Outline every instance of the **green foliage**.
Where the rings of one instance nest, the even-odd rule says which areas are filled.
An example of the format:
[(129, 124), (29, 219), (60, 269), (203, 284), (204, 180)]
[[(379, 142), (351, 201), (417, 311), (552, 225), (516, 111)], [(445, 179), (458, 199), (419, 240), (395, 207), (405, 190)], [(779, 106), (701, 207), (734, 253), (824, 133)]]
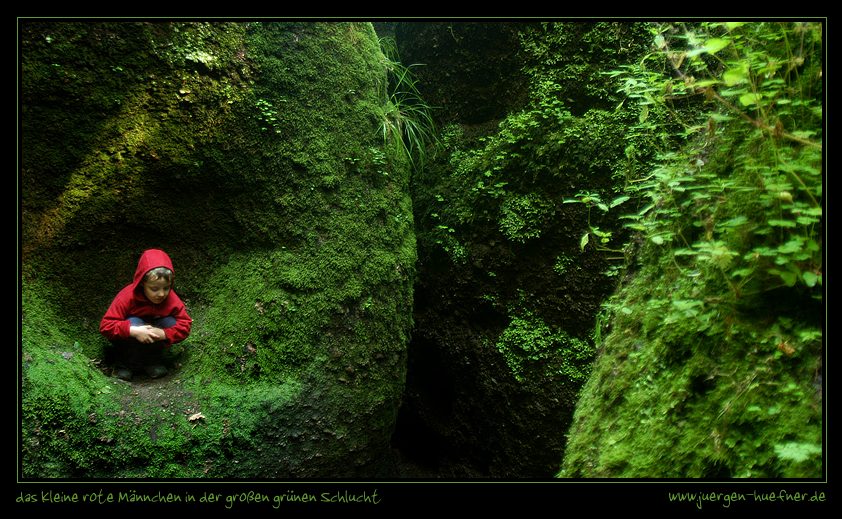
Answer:
[[(430, 303), (418, 305), (415, 314), (424, 320), (416, 334), (433, 338), (445, 359), (472, 358), (471, 383), (456, 389), (461, 407), (494, 406), (502, 394), (519, 396), (503, 413), (518, 429), (500, 429), (496, 423), (471, 422), (457, 411), (449, 422), (432, 424), (446, 437), (457, 436), (449, 426), (479, 431), (494, 430), (493, 441), (506, 445), (513, 458), (559, 457), (564, 448), (562, 435), (545, 440), (550, 446), (541, 453), (512, 452), (524, 430), (544, 436), (545, 429), (564, 430), (580, 389), (589, 376), (596, 349), (589, 336), (601, 301), (614, 288), (617, 278), (606, 276), (606, 260), (616, 254), (578, 246), (580, 237), (593, 228), (611, 235), (610, 249), (627, 234), (618, 221), (620, 205), (610, 212), (580, 204), (563, 204), (586, 189), (609, 202), (621, 196), (624, 184), (644, 170), (651, 139), (643, 134), (628, 140), (626, 127), (637, 120), (637, 113), (621, 103), (611, 81), (582, 79), (617, 59), (617, 47), (629, 48), (617, 32), (602, 33), (590, 24), (516, 24), (523, 51), (518, 58), (530, 83), (525, 99), (509, 112), (483, 124), (446, 125), (441, 132), (441, 153), (413, 178), (421, 273), (418, 278)], [(592, 36), (587, 45), (580, 45), (579, 36), (586, 31)], [(453, 88), (458, 90), (465, 78), (452, 78)], [(628, 36), (625, 23), (611, 26)], [(464, 381), (464, 374), (453, 372), (451, 379)], [(447, 369), (460, 370), (460, 360)], [(501, 379), (500, 367), (510, 372)], [(532, 409), (542, 416), (532, 420)]]
[(819, 446), (822, 442), (822, 239), (823, 233), (820, 25), (794, 23), (666, 23), (653, 25), (653, 51), (642, 60), (608, 74), (622, 82), (622, 90), (638, 108), (639, 116), (630, 133), (653, 135), (661, 148), (655, 168), (628, 180), (625, 208), (638, 203), (638, 209), (624, 218), (642, 237), (637, 275), (603, 307), (612, 316), (611, 329), (579, 403), (560, 475), (566, 477), (680, 477), (685, 478), (820, 477), (823, 470)]
[(501, 206), (500, 230), (505, 236), (513, 241), (522, 243), (532, 238), (540, 236), (544, 224), (552, 215), (554, 211), (554, 205), (537, 193), (529, 193), (525, 195), (514, 195), (507, 197)]
[[(605, 214), (609, 208), (600, 197), (609, 195), (613, 209), (629, 198), (613, 195), (638, 166), (627, 158), (620, 134), (627, 115), (621, 111), (611, 113), (592, 109), (581, 117), (574, 117), (560, 99), (559, 84), (544, 83), (537, 89), (533, 103), (523, 110), (510, 115), (500, 123), (498, 133), (479, 139), (476, 147), (467, 150), (455, 127), (446, 128), (442, 140), (444, 150), (449, 154), (449, 173), (430, 202), (430, 214), (439, 229), (457, 229), (491, 220), (505, 238), (515, 243), (522, 243), (537, 238), (564, 219), (579, 216), (561, 209), (560, 205), (569, 201), (584, 202), (588, 209), (580, 224), (599, 250), (617, 252), (609, 243), (617, 226), (616, 219), (592, 216), (590, 209), (598, 206)], [(586, 183), (600, 190), (572, 199), (558, 186), (575, 186)], [(443, 237), (437, 237), (437, 242), (447, 243)]]
[[(681, 125), (690, 145), (680, 152), (661, 153), (659, 166), (628, 189), (630, 194), (651, 201), (639, 213), (627, 216), (631, 228), (644, 231), (653, 244), (671, 243), (678, 268), (688, 268), (691, 263), (719, 271), (734, 301), (749, 293), (766, 292), (781, 286), (806, 288), (814, 297), (821, 298), (822, 272), (822, 157), (821, 138), (820, 57), (821, 26), (816, 24), (762, 23), (731, 24), (710, 23), (697, 25), (665, 24), (656, 29), (656, 50), (637, 65), (626, 67), (610, 75), (624, 78), (624, 91), (649, 111), (659, 111)], [(698, 100), (703, 102), (698, 113), (679, 112), (678, 104)], [(639, 129), (664, 131), (665, 127), (648, 119)]]
[(279, 127), (278, 120), (279, 114), (270, 101), (261, 98), (256, 101), (256, 106), (259, 111), (259, 118), (262, 122), (261, 131), (266, 131), (271, 128), (276, 134), (281, 134), (283, 130)]
[(633, 60), (646, 51), (646, 23), (613, 22), (609, 21), (591, 23), (573, 22), (545, 22), (528, 27), (520, 33), (520, 41), (524, 54), (529, 57), (525, 71), (536, 84), (547, 80), (559, 84), (564, 94), (563, 99), (572, 106), (607, 109), (616, 105), (619, 100), (614, 92), (605, 83), (602, 72)]
[(542, 376), (552, 379), (561, 377), (567, 382), (584, 383), (590, 371), (590, 365), (595, 353), (594, 347), (587, 342), (571, 336), (561, 330), (553, 331), (543, 320), (527, 311), (524, 315), (517, 315), (512, 318), (508, 326), (500, 336), (496, 343), (497, 349), (504, 357), (515, 379), (522, 382), (537, 369)]
[(569, 271), (574, 262), (573, 258), (563, 254), (562, 254), (557, 257), (555, 262), (553, 266), (553, 269), (557, 274), (562, 275)]
[(416, 169), (423, 167), (427, 157), (428, 150), (437, 146), (437, 131), (432, 114), (432, 108), (423, 99), (418, 90), (416, 78), (411, 70), (414, 65), (402, 65), (394, 40), (390, 38), (381, 38), (380, 44), (385, 56), (388, 79), (388, 101), (379, 127), (385, 143), (397, 142), (405, 156)]
[(609, 203), (604, 203), (598, 193), (583, 192), (578, 194), (572, 199), (566, 199), (562, 203), (583, 203), (587, 208), (587, 215), (588, 231), (580, 238), (580, 248), (583, 252), (590, 242), (598, 251), (619, 252), (623, 251), (611, 248), (607, 246), (611, 240), (612, 232), (603, 230), (591, 224), (591, 208), (596, 207), (605, 213), (611, 209), (618, 206), (631, 198), (625, 195), (616, 198)]

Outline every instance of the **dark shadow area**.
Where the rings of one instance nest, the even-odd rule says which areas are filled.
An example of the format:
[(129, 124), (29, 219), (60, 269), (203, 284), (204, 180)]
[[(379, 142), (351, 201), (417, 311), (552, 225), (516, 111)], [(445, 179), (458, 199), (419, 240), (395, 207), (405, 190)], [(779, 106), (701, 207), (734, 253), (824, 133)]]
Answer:
[(440, 354), (435, 344), (428, 340), (417, 338), (410, 343), (407, 378), (407, 386), (397, 420), (392, 440), (393, 447), (399, 450), (404, 457), (424, 470), (434, 472), (439, 469), (441, 458), (447, 454), (447, 445), (441, 437), (426, 424), (425, 420), (433, 420), (438, 423), (446, 423), (451, 419), (455, 394), (449, 371), (445, 368)]

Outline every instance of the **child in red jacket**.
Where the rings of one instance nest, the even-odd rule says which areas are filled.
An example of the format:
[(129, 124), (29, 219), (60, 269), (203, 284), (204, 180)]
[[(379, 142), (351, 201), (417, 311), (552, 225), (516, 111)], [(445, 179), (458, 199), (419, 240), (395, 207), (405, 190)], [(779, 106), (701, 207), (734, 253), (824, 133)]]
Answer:
[(165, 375), (168, 371), (162, 364), (162, 353), (172, 345), (186, 339), (190, 332), (192, 321), (183, 303), (173, 289), (174, 271), (171, 259), (164, 251), (157, 249), (148, 249), (141, 255), (132, 283), (123, 288), (115, 297), (100, 323), (100, 331), (113, 345), (113, 354), (117, 377), (129, 381), (135, 369), (143, 368), (150, 377), (155, 378)]

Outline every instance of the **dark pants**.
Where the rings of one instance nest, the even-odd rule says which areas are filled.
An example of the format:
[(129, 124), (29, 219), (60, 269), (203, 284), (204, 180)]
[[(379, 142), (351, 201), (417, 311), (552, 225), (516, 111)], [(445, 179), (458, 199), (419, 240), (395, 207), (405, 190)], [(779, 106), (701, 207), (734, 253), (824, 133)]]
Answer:
[[(125, 340), (113, 341), (109, 353), (106, 357), (107, 362), (118, 368), (127, 368), (133, 370), (141, 369), (148, 366), (165, 364), (164, 353), (168, 350), (166, 341), (160, 341), (148, 344), (142, 343), (133, 338)], [(132, 326), (151, 325), (155, 327), (164, 329), (174, 326), (176, 322), (175, 318), (169, 316), (152, 320), (148, 322), (142, 318), (132, 316), (128, 318)]]

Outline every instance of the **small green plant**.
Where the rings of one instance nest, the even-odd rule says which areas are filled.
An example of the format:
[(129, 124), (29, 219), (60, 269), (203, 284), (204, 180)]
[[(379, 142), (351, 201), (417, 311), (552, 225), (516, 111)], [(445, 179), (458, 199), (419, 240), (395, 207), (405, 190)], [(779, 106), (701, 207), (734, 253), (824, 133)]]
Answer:
[(797, 463), (803, 462), (815, 456), (820, 456), (822, 452), (821, 445), (805, 443), (790, 442), (788, 443), (775, 445), (775, 455), (782, 460), (791, 461)]
[(377, 148), (373, 147), (369, 147), (368, 150), (370, 157), (371, 162), (375, 168), (378, 174), (384, 177), (389, 177), (388, 168), (388, 162), (385, 154), (382, 149)]
[[(710, 269), (724, 282), (733, 300), (783, 287), (803, 287), (817, 299), (821, 299), (823, 214), (822, 185), (821, 24), (810, 23), (732, 23), (656, 24), (653, 30), (653, 51), (638, 64), (626, 66), (608, 74), (622, 81), (621, 91), (640, 104), (640, 124), (634, 131), (660, 132), (671, 149), (660, 154), (658, 166), (646, 176), (631, 182), (627, 193), (647, 204), (635, 214), (625, 215), (629, 227), (643, 232), (654, 245), (671, 247), (676, 267), (683, 270)], [(675, 151), (678, 138), (687, 144), (679, 151)]]
[(501, 217), (499, 223), (500, 231), (508, 238), (516, 242), (523, 243), (531, 239), (539, 237), (546, 221), (552, 216), (554, 209), (552, 202), (537, 193), (529, 193), (525, 195), (513, 194), (507, 197), (501, 206)]
[(282, 133), (279, 123), (279, 116), (277, 111), (271, 102), (262, 98), (256, 100), (255, 104), (259, 112), (258, 117), (262, 124), (261, 131), (267, 131), (271, 129), (274, 133), (278, 134)]
[(565, 331), (551, 329), (542, 319), (529, 311), (523, 314), (514, 316), (508, 326), (501, 335), (496, 344), (497, 349), (504, 357), (515, 379), (524, 383), (530, 371), (539, 366), (543, 375), (550, 376), (562, 376), (572, 382), (583, 383), (590, 371), (591, 362), (595, 353), (593, 346), (588, 342), (568, 335)]
[(575, 195), (575, 198), (562, 200), (564, 204), (575, 203), (579, 203), (584, 204), (587, 208), (587, 222), (588, 230), (584, 233), (580, 239), (580, 248), (583, 252), (590, 243), (597, 251), (623, 253), (622, 249), (608, 247), (612, 237), (612, 232), (603, 230), (591, 223), (591, 210), (595, 207), (606, 213), (628, 200), (630, 197), (625, 195), (615, 198), (609, 203), (603, 202), (599, 194), (591, 192), (580, 192)]
[[(464, 245), (455, 237), (457, 230), (447, 225), (439, 224), (434, 227), (432, 231), (433, 239), (434, 243), (442, 247), (456, 264), (463, 264), (466, 260), (468, 256), (468, 252)], [(438, 217), (438, 214), (433, 214), (432, 217)]]
[(396, 141), (414, 168), (419, 169), (426, 161), (428, 147), (437, 145), (437, 131), (432, 115), (432, 109), (423, 99), (417, 87), (417, 80), (411, 71), (412, 65), (406, 66), (401, 63), (394, 40), (387, 38), (379, 40), (384, 53), (388, 75), (388, 84), (387, 101), (379, 128), (385, 143)]
[(553, 266), (553, 269), (557, 274), (562, 275), (566, 274), (574, 263), (573, 259), (566, 255), (562, 254), (557, 257), (555, 262)]

